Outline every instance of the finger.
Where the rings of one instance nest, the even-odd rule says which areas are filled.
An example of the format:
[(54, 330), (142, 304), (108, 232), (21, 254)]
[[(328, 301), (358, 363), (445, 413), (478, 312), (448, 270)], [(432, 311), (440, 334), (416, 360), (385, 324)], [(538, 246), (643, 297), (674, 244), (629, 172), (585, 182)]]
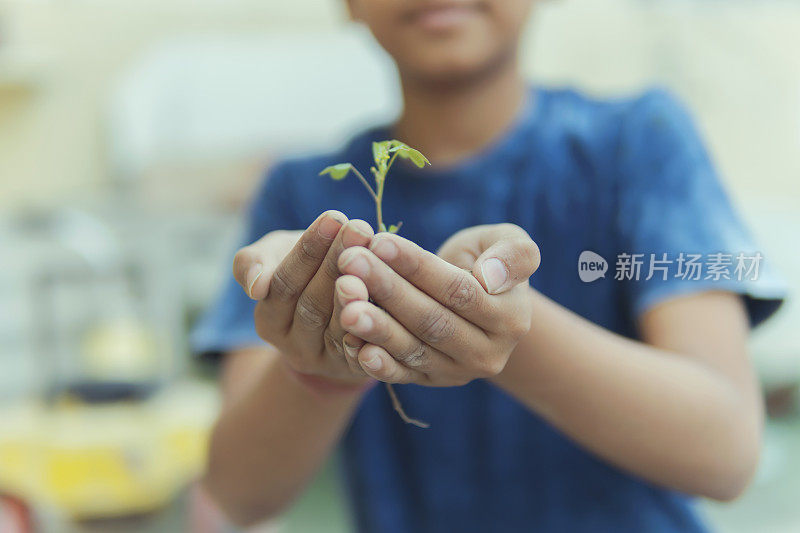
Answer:
[(367, 288), (361, 280), (353, 276), (342, 276), (336, 281), (335, 289), (333, 314), (325, 334), (326, 339), (330, 339), (330, 343), (340, 343), (344, 354), (344, 359), (351, 371), (356, 375), (365, 375), (357, 360), (357, 353), (363, 345), (364, 341), (346, 332), (341, 325), (340, 319), (342, 309), (351, 302), (368, 300)]
[(436, 255), (448, 262), (460, 268), (471, 271), (482, 250), (477, 248), (479, 239), (478, 234), (487, 226), (474, 226), (460, 230), (446, 240), (436, 252)]
[(350, 333), (346, 333), (343, 337), (343, 344), (345, 353), (350, 359), (357, 360), (359, 350), (365, 344), (364, 340)]
[(368, 301), (355, 301), (348, 304), (343, 310), (341, 316), (341, 324), (348, 332), (367, 342), (384, 348), (391, 356), (395, 360), (405, 367), (425, 373), (433, 373), (439, 376), (458, 373), (458, 368), (452, 359), (430, 346), (425, 344), (391, 316)]
[[(450, 356), (472, 351), (478, 343), (488, 344), (488, 339), (481, 329), (447, 308), (411, 284), (367, 249), (358, 247), (345, 250), (340, 257), (340, 269), (343, 273), (354, 275), (363, 280), (373, 300), (382, 307), (414, 335), (427, 344)], [(476, 280), (472, 279), (473, 292), (483, 292)], [(470, 273), (464, 275), (472, 278)]]
[(319, 216), (302, 235), (292, 250), (277, 267), (272, 276), (266, 297), (259, 303), (257, 311), (270, 328), (279, 331), (288, 331), (292, 323), (298, 299), (321, 265), (329, 249), (342, 227), (347, 221), (346, 217), (338, 211), (327, 211)]
[(417, 288), (460, 316), (484, 329), (492, 327), (490, 316), (498, 304), (490, 299), (480, 283), (470, 272), (455, 266), (406, 239), (393, 234), (381, 233), (374, 237), (369, 249), (383, 262)]
[(415, 383), (422, 384), (427, 382), (427, 377), (421, 372), (407, 368), (392, 358), (386, 350), (379, 346), (369, 344), (365, 344), (359, 352), (358, 357), (359, 363), (367, 375), (382, 382), (391, 383)]
[[(372, 227), (364, 220), (354, 220), (346, 223), (339, 232), (316, 273), (303, 290), (297, 301), (291, 328), (299, 343), (309, 353), (320, 352), (324, 349), (323, 334), (330, 325), (334, 304), (334, 285), (340, 274), (337, 264), (339, 255), (346, 247), (368, 244), (373, 235)], [(328, 332), (339, 348), (342, 332)]]
[(464, 270), (471, 271), (477, 258), (477, 255), (473, 254), (466, 250), (459, 250), (452, 253), (437, 253), (437, 255), (447, 262)]
[(342, 338), (346, 356), (345, 358), (354, 375), (366, 375), (366, 373), (361, 366), (358, 360), (358, 354), (361, 349), (366, 343), (357, 337), (348, 333)]
[(527, 283), (529, 278), (537, 269), (540, 263), (540, 255), (538, 247), (526, 232), (514, 224), (500, 224), (493, 227), (481, 237), (491, 243), (477, 259), (472, 270), (474, 275), (489, 294), (499, 294), (507, 291), (522, 283)]
[(251, 299), (260, 300), (266, 296), (272, 274), (277, 266), (288, 253), (298, 240), (302, 232), (298, 231), (285, 231), (280, 230), (269, 233), (257, 241), (240, 249), (234, 256), (233, 267), (233, 276)]

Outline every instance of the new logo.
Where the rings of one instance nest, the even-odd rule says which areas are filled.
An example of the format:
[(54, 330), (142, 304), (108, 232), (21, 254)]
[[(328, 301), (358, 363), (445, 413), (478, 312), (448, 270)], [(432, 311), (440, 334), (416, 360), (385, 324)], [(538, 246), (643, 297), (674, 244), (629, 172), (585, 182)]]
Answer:
[(601, 256), (594, 252), (586, 250), (581, 253), (578, 260), (578, 274), (581, 280), (586, 283), (592, 282), (600, 278), (604, 278), (608, 268), (608, 262)]

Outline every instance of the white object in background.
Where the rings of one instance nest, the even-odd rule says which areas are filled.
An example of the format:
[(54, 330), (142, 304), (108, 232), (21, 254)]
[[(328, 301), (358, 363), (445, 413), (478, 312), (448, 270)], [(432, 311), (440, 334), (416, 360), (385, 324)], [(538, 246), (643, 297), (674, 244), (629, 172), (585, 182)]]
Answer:
[(796, 206), (784, 199), (767, 197), (755, 199), (751, 198), (746, 213), (746, 219), (753, 229), (757, 242), (761, 245), (765, 259), (787, 283), (789, 292), (787, 300), (777, 314), (764, 325), (756, 329), (752, 337), (751, 350), (758, 373), (764, 386), (768, 388), (778, 387), (800, 382), (800, 330), (797, 326), (800, 321), (800, 304), (796, 297), (796, 292), (800, 287), (800, 250), (789, 244), (791, 238), (800, 232), (800, 215), (797, 211)]
[(400, 102), (393, 65), (363, 28), (350, 24), (341, 30), (322, 32), (298, 32), (269, 35), (201, 35), (181, 38), (162, 43), (143, 57), (121, 77), (111, 103), (110, 118), (112, 150), (117, 176), (133, 178), (155, 165), (203, 161), (226, 161), (253, 157), (265, 153), (302, 152), (304, 148), (334, 148), (357, 128), (382, 120), (390, 120), (399, 110)]

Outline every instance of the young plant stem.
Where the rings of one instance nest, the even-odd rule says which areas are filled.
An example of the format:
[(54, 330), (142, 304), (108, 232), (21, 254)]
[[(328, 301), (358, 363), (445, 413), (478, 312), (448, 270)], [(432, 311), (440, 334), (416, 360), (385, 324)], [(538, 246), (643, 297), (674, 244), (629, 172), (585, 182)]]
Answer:
[[(378, 171), (374, 173), (376, 184), (376, 190), (373, 189), (359, 171), (353, 167), (353, 171), (367, 189), (375, 202), (378, 231), (386, 231), (386, 227), (383, 221), (382, 204), (385, 180), (387, 174), (397, 156), (397, 152), (395, 152), (387, 164), (386, 169), (382, 172)], [(391, 383), (384, 383), (394, 409), (405, 423), (411, 424), (421, 428), (427, 428), (431, 426), (428, 423), (412, 418), (406, 414), (398, 397)]]
[[(419, 152), (396, 140), (379, 143), (373, 143), (373, 153), (376, 166), (371, 167), (371, 171), (375, 179), (375, 189), (352, 164), (344, 163), (327, 167), (319, 175), (330, 174), (333, 179), (338, 180), (343, 179), (346, 175), (351, 169), (367, 190), (375, 202), (378, 232), (390, 231), (395, 234), (402, 225), (402, 221), (388, 229), (383, 220), (382, 202), (386, 177), (397, 157), (402, 153), (402, 157), (411, 159), (420, 168), (429, 163), (427, 159)], [(428, 428), (430, 424), (411, 418), (406, 414), (396, 393), (391, 384), (385, 383), (386, 388), (394, 409), (404, 422), (423, 428)], [(388, 151), (393, 151), (391, 157), (387, 157)]]
[(355, 167), (351, 165), (351, 169), (369, 192), (374, 201), (379, 202), (377, 194), (365, 178)]
[(382, 209), (383, 185), (383, 180), (378, 185), (378, 190), (375, 202), (376, 202), (376, 215), (378, 231), (386, 231), (386, 227), (384, 223), (383, 224)]
[(395, 152), (390, 159), (385, 169), (381, 172), (376, 172), (375, 174), (377, 193), (373, 194), (376, 206), (376, 214), (378, 231), (386, 231), (387, 229), (383, 221), (382, 204), (385, 180), (387, 175), (395, 160), (399, 152)]

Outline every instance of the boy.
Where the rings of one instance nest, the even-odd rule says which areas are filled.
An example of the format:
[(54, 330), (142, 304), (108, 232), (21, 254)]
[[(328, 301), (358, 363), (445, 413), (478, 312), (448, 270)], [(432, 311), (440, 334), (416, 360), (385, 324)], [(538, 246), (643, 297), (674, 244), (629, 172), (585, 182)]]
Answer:
[[(729, 501), (744, 490), (757, 464), (762, 420), (760, 393), (746, 352), (747, 330), (777, 309), (781, 291), (761, 273), (758, 283), (719, 275), (686, 276), (688, 254), (749, 253), (755, 248), (729, 204), (688, 115), (668, 94), (654, 90), (636, 98), (597, 102), (570, 90), (529, 89), (517, 71), (518, 41), (533, 0), (432, 1), (350, 0), (351, 16), (365, 23), (398, 64), (405, 105), (397, 124), (360, 134), (339, 153), (283, 163), (272, 172), (250, 210), (247, 243), (234, 260), (235, 280), (194, 334), (197, 349), (224, 353), (224, 408), (212, 437), (206, 487), (233, 520), (246, 525), (274, 515), (290, 504), (341, 439), (347, 484), (359, 532), (701, 531), (689, 494)], [(427, 154), (434, 167), (419, 171), (397, 163), (387, 181), (384, 211), (388, 220), (403, 220), (402, 237), (371, 232), (372, 201), (354, 178), (335, 183), (316, 174), (327, 165), (346, 161), (369, 169), (372, 141), (398, 138)], [(407, 384), (396, 387), (406, 412), (431, 424), (424, 430), (402, 422), (378, 381)], [(582, 281), (575, 269), (582, 251), (590, 251), (596, 269), (608, 260), (611, 271), (601, 279)], [(650, 253), (659, 267), (674, 261), (669, 272), (640, 265)]]

